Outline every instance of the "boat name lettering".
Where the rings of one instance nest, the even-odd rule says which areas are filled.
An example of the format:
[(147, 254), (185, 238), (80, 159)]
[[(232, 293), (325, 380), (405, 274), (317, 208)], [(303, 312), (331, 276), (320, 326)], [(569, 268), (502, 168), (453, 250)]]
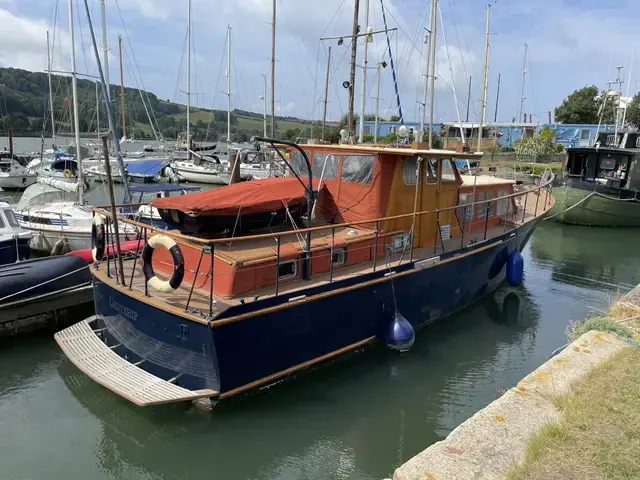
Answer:
[(137, 320), (138, 313), (135, 311), (121, 304), (110, 297), (109, 300), (109, 305), (115, 310), (119, 313), (128, 318), (135, 321)]

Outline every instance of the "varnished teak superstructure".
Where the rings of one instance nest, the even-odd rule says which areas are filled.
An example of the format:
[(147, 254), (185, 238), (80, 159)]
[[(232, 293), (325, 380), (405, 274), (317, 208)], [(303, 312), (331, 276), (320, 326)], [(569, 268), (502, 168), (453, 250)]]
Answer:
[[(454, 159), (466, 156), (447, 151), (359, 146), (306, 145), (302, 148), (312, 166), (313, 188), (320, 190), (310, 228), (292, 228), (300, 219), (288, 214), (285, 222), (238, 236), (194, 235), (160, 231), (178, 244), (184, 258), (184, 282), (174, 291), (162, 294), (150, 288), (138, 258), (123, 261), (124, 285), (114, 273), (115, 263), (101, 263), (93, 270), (96, 310), (91, 326), (114, 359), (110, 368), (107, 354), (100, 367), (93, 366), (91, 355), (77, 355), (59, 335), (57, 339), (71, 360), (90, 376), (125, 398), (135, 398), (138, 405), (162, 403), (156, 390), (165, 383), (176, 399), (206, 397), (214, 402), (274, 382), (313, 365), (378, 340), (398, 310), (416, 327), (439, 319), (463, 307), (496, 288), (505, 279), (507, 259), (513, 251), (522, 249), (537, 223), (553, 204), (549, 180), (515, 193), (513, 182), (491, 177), (460, 177)], [(119, 384), (115, 373), (122, 358), (141, 371), (141, 378), (156, 377), (155, 394), (147, 399), (138, 387)], [(152, 267), (159, 275), (173, 275), (176, 263), (166, 250), (158, 249), (153, 256)], [(300, 181), (308, 176), (304, 155), (292, 148), (289, 163)], [(139, 229), (142, 238), (149, 238), (156, 233), (151, 226), (121, 219)], [(179, 206), (190, 215), (207, 215), (184, 207), (183, 196)], [(96, 213), (110, 220), (108, 211), (97, 209)], [(167, 210), (172, 204), (162, 201), (157, 208)], [(175, 385), (194, 395), (176, 393)], [(89, 323), (81, 329), (86, 336)]]

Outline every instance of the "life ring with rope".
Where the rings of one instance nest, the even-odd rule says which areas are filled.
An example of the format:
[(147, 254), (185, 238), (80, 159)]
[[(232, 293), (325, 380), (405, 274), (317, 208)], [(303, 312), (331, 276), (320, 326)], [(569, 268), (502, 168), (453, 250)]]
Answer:
[(73, 172), (69, 169), (65, 169), (63, 172), (63, 176), (66, 178), (71, 178), (73, 174)]
[[(172, 293), (179, 287), (182, 282), (184, 275), (184, 258), (181, 250), (178, 244), (170, 237), (166, 235), (159, 234), (149, 238), (142, 251), (143, 271), (144, 275), (148, 282), (148, 286), (161, 293)], [(161, 246), (169, 250), (173, 260), (174, 266), (174, 271), (170, 279), (165, 281), (159, 279), (154, 272), (152, 264), (152, 259), (155, 249)]]
[(91, 230), (92, 252), (92, 259), (97, 263), (104, 259), (105, 248), (106, 230), (101, 215), (94, 215)]

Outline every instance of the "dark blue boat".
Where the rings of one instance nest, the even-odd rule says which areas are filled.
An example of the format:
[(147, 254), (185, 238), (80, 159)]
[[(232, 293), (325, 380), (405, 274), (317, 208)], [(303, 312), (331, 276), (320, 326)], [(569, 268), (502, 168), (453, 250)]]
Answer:
[[(315, 365), (379, 342), (401, 352), (410, 349), (417, 328), (444, 318), (496, 289), (505, 280), (515, 286), (523, 279), (521, 252), (536, 226), (554, 204), (549, 181), (514, 192), (513, 182), (482, 176), (477, 184), (507, 191), (498, 198), (464, 187), (454, 160), (474, 156), (436, 150), (380, 149), (363, 146), (292, 145), (289, 168), (312, 190), (312, 178), (324, 171), (325, 192), (316, 200), (313, 228), (264, 229), (242, 237), (217, 239), (210, 235), (189, 236), (172, 233), (157, 235), (148, 230), (142, 269), (132, 260), (124, 263), (125, 285), (119, 284), (106, 264), (93, 271), (96, 315), (56, 335), (56, 340), (73, 363), (105, 387), (141, 406), (189, 400), (210, 404), (284, 380)], [(109, 381), (93, 365), (92, 355), (107, 360), (121, 375)], [(95, 352), (88, 356), (78, 345), (90, 342)], [(153, 392), (136, 385), (153, 384)], [(154, 274), (160, 271), (171, 280), (163, 280)], [(313, 203), (317, 192), (309, 192), (308, 199)]]

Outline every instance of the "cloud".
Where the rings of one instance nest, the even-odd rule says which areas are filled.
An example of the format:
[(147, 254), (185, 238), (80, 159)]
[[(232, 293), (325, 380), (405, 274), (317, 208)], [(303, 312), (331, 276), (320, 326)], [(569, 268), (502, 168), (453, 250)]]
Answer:
[[(16, 15), (4, 9), (0, 9), (0, 43), (2, 47), (0, 51), (0, 66), (19, 68), (36, 71), (42, 71), (46, 68), (47, 62), (46, 33), (48, 26), (47, 21)], [(58, 34), (63, 44), (67, 44), (66, 34), (63, 32)]]

